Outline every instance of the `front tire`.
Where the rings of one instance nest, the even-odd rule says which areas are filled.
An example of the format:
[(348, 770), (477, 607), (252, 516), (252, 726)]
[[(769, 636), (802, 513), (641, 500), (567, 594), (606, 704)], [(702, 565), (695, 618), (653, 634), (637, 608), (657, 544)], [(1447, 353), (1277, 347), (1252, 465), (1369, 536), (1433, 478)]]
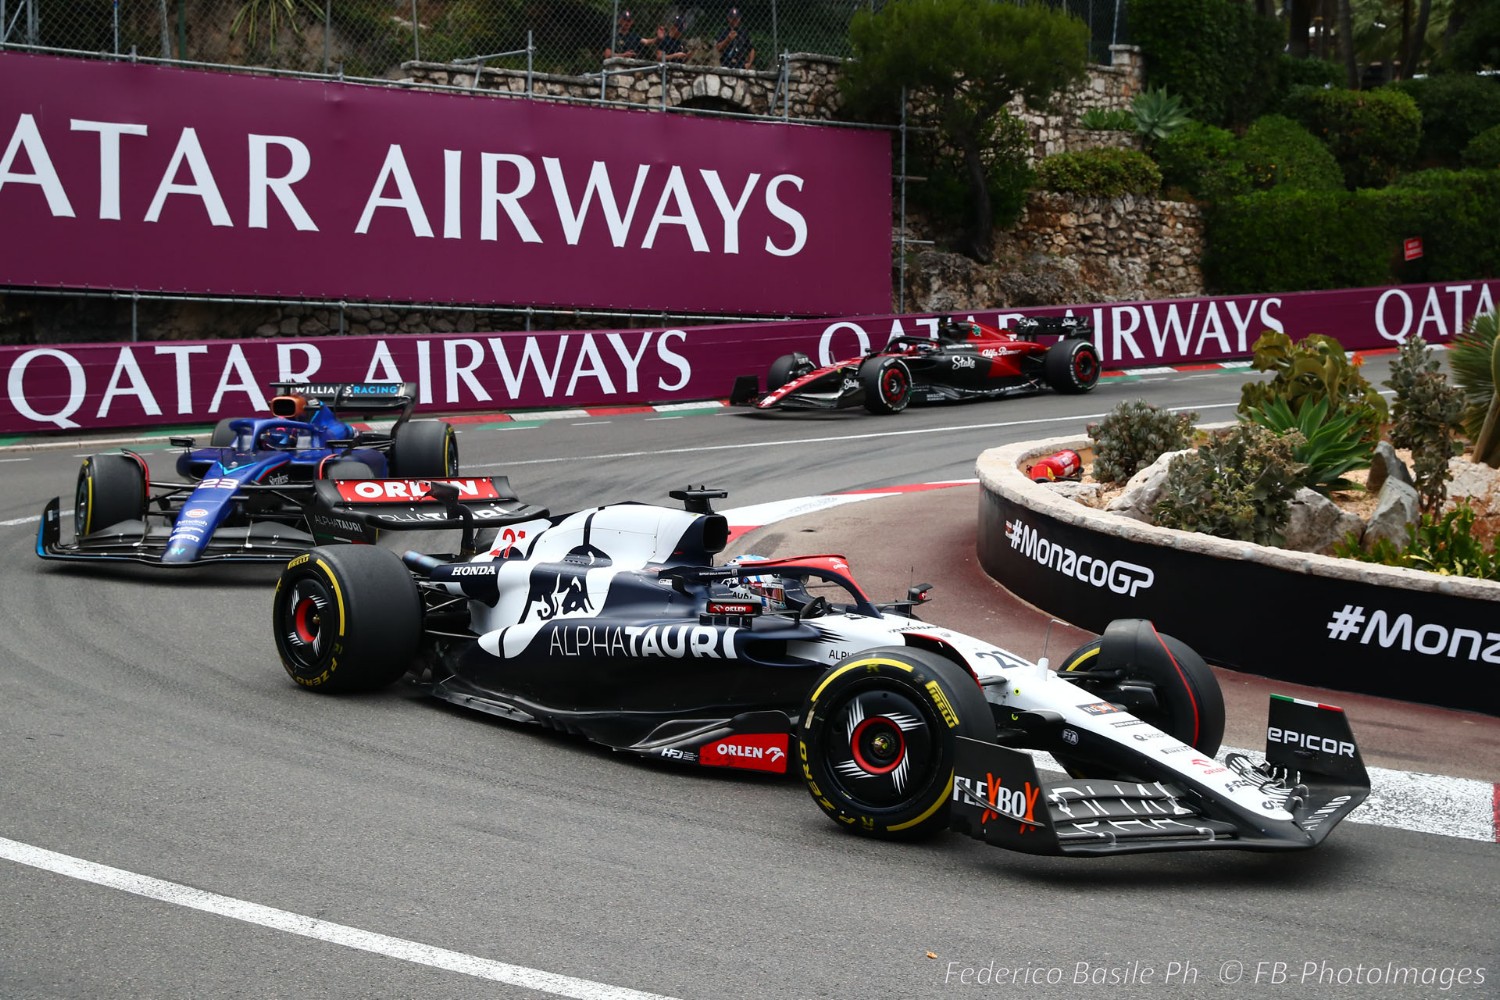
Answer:
[(451, 478), (459, 474), (458, 448), (455, 433), (450, 424), (436, 420), (418, 420), (409, 422), (397, 430), (390, 454), (391, 475), (410, 479)]
[(767, 376), (767, 392), (775, 391), (794, 379), (812, 371), (813, 367), (809, 359), (804, 355), (795, 353), (778, 357), (770, 365)]
[(278, 579), (273, 608), (274, 639), (284, 667), (294, 681), (305, 688), (332, 693), (378, 689), (392, 683), (409, 670), (418, 652), (422, 633), (422, 602), (410, 573), (394, 552), (372, 546), (350, 545), (315, 549), (293, 559)]
[(124, 521), (144, 520), (148, 502), (148, 478), (144, 464), (133, 455), (91, 455), (84, 462), (79, 472), (75, 494), (74, 517), (75, 537), (83, 537)]
[(864, 407), (872, 414), (897, 414), (906, 408), (910, 400), (912, 382), (909, 368), (898, 357), (878, 356), (863, 362), (859, 370), (859, 380), (864, 392)]
[(936, 654), (904, 647), (880, 647), (847, 658), (822, 676), (805, 703), (797, 730), (798, 749), (804, 780), (812, 796), (826, 815), (850, 832), (881, 839), (908, 840), (925, 838), (947, 827), (959, 736), (993, 738), (995, 731), (989, 707), (973, 677), (964, 668)]
[(225, 418), (218, 421), (210, 437), (210, 447), (230, 447), (234, 445), (238, 434), (229, 426), (234, 418)]
[(1098, 352), (1092, 342), (1084, 339), (1069, 338), (1052, 345), (1047, 351), (1043, 360), (1043, 376), (1048, 385), (1058, 392), (1064, 394), (1081, 394), (1091, 391), (1100, 379), (1101, 367)]
[[(1146, 682), (1155, 689), (1156, 708), (1132, 709), (1132, 714), (1211, 758), (1219, 751), (1222, 742), (1226, 716), (1222, 692), (1218, 680), (1201, 656), (1185, 643), (1172, 636), (1158, 633), (1149, 621), (1142, 619), (1122, 619), (1111, 622), (1102, 636), (1079, 647), (1062, 662), (1058, 673), (1066, 677), (1067, 673), (1124, 668), (1123, 682)], [(1124, 776), (1053, 753), (1074, 777), (1118, 778)], [(1096, 688), (1085, 682), (1083, 686), (1109, 700), (1109, 687)]]

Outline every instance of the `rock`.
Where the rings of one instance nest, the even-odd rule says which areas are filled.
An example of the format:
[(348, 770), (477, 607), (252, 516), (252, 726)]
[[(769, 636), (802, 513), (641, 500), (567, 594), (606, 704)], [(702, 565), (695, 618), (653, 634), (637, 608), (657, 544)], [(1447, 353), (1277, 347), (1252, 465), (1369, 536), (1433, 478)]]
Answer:
[(1454, 457), (1449, 462), (1450, 481), (1447, 486), (1447, 500), (1451, 503), (1456, 497), (1468, 498), (1472, 506), (1479, 512), (1500, 513), (1500, 469), (1495, 468), (1460, 457)]
[(1194, 449), (1164, 453), (1151, 465), (1137, 472), (1127, 483), (1123, 492), (1105, 507), (1106, 511), (1147, 523), (1152, 523), (1152, 514), (1162, 492), (1170, 461), (1181, 455), (1194, 453)]
[(1088, 483), (1066, 480), (1058, 480), (1039, 483), (1057, 496), (1090, 506), (1094, 505), (1103, 489), (1102, 484), (1096, 483)]
[(1414, 485), (1414, 481), (1405, 463), (1400, 459), (1392, 445), (1387, 441), (1380, 441), (1373, 452), (1366, 488), (1373, 493), (1380, 490), (1388, 477), (1393, 478), (1408, 485)]
[(1394, 478), (1388, 478), (1380, 489), (1376, 509), (1369, 519), (1362, 540), (1364, 547), (1368, 549), (1381, 539), (1389, 540), (1399, 550), (1405, 549), (1407, 542), (1407, 525), (1417, 522), (1419, 515), (1419, 496), (1414, 486)]
[(1353, 533), (1357, 542), (1365, 531), (1365, 522), (1355, 514), (1341, 510), (1332, 500), (1313, 490), (1302, 486), (1289, 504), (1289, 518), (1283, 533), (1284, 541), (1282, 548), (1327, 554), (1335, 544)]

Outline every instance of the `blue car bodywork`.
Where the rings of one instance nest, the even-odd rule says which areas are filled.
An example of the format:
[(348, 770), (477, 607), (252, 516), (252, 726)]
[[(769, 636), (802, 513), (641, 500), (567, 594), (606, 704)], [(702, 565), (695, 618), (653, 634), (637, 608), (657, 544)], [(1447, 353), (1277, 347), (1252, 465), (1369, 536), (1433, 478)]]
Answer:
[[(306, 384), (275, 384), (270, 416), (221, 420), (209, 447), (198, 449), (192, 439), (171, 439), (185, 450), (176, 459), (177, 482), (153, 482), (146, 461), (134, 452), (89, 456), (80, 470), (74, 508), (74, 541), (61, 542), (61, 500), (55, 497), (44, 510), (35, 550), (44, 559), (133, 561), (166, 566), (183, 566), (225, 561), (282, 561), (330, 537), (310, 519), (314, 484), (320, 480), (450, 476), (458, 473), (456, 440), (450, 426), (437, 421), (409, 421), (416, 387), (409, 383)], [(395, 422), (388, 432), (360, 430), (344, 419), (349, 414), (395, 413)]]

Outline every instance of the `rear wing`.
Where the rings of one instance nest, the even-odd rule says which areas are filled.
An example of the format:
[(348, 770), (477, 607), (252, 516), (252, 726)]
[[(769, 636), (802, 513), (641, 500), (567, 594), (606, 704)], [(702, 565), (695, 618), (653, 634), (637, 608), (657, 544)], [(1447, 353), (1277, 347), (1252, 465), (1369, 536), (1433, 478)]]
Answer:
[(1016, 320), (1011, 326), (1011, 330), (1014, 335), (1027, 339), (1032, 339), (1038, 336), (1060, 336), (1066, 339), (1091, 339), (1093, 335), (1092, 323), (1088, 318), (1079, 316), (1066, 316), (1062, 317), (1023, 317)]
[(382, 529), (407, 530), (455, 528), (464, 530), (464, 550), (472, 548), (474, 530), (485, 527), (496, 527), (549, 516), (548, 509), (520, 502), (505, 476), (493, 477), (459, 477), (440, 479), (371, 479), (319, 480), (314, 483), (314, 496), (306, 515), (312, 532), (320, 541), (336, 539), (373, 543)]
[[(352, 383), (314, 383), (282, 382), (272, 383), (271, 388), (275, 397), (288, 397), (299, 396), (307, 400), (316, 400), (340, 413), (399, 413), (399, 421), (407, 418), (416, 402), (417, 390), (415, 382), (388, 382), (371, 381)], [(289, 415), (277, 413), (274, 402), (271, 410), (279, 416)]]

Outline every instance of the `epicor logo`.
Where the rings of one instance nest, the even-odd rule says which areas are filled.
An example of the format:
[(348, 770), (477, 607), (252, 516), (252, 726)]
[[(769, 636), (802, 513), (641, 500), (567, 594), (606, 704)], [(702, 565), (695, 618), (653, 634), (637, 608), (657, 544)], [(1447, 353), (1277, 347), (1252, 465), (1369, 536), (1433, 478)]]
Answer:
[(1276, 727), (1267, 727), (1267, 743), (1290, 745), (1317, 752), (1321, 752), (1353, 758), (1355, 754), (1354, 743), (1314, 734), (1306, 734)]

